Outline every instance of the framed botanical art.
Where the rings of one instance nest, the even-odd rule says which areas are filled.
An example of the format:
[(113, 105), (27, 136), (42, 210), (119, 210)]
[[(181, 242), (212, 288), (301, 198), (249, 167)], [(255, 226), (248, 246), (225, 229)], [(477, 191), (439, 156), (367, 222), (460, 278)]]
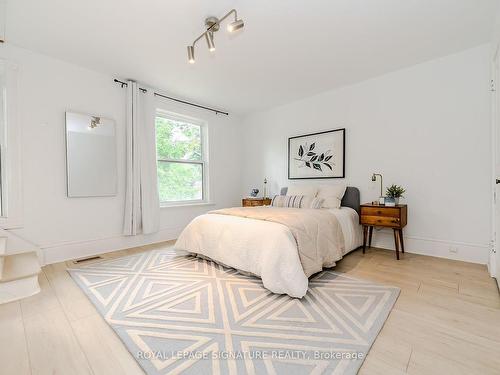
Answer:
[(331, 178), (345, 178), (345, 128), (333, 130), (310, 134), (292, 137), (288, 139), (288, 179), (308, 179)]

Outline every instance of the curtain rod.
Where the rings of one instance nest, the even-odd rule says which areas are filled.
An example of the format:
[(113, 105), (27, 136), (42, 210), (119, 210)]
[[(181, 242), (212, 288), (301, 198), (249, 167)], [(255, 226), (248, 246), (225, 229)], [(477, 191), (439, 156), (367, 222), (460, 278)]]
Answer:
[[(223, 114), (227, 116), (230, 115), (228, 114), (230, 113), (219, 110), (204, 106), (193, 103), (179, 99), (168, 96), (155, 92), (154, 91), (154, 95), (157, 96), (170, 100), (184, 104), (207, 110), (210, 111), (215, 112), (215, 114)], [(117, 79), (114, 79), (114, 82), (120, 84), (122, 88), (127, 86), (129, 85), (125, 82), (121, 81)], [(147, 89), (138, 87), (140, 88), (138, 89), (144, 93), (148, 92), (147, 91)]]

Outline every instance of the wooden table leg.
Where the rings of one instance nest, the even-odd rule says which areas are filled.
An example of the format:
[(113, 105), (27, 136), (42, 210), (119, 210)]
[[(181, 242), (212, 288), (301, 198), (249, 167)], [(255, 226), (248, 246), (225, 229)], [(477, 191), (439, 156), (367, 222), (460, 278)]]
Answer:
[(372, 240), (373, 228), (373, 226), (370, 226), (369, 229), (369, 236), (368, 245), (371, 249)]
[(403, 253), (405, 252), (404, 245), (403, 233), (403, 229), (400, 229), (399, 232), (399, 236), (401, 247), (401, 252)]
[(395, 245), (396, 253), (396, 257), (398, 261), (399, 259), (399, 241), (398, 237), (399, 231), (398, 229), (393, 229), (394, 233)]
[(364, 255), (365, 251), (367, 239), (368, 226), (363, 226), (363, 253)]

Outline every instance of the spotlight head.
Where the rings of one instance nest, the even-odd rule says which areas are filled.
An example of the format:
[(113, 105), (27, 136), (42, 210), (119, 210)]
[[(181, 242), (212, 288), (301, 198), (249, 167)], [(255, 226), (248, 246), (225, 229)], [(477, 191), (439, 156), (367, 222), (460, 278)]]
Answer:
[(237, 20), (236, 20), (229, 24), (228, 23), (227, 30), (230, 32), (234, 32), (244, 27), (244, 21), (241, 19)]
[(101, 118), (96, 116), (92, 116), (91, 121), (89, 128), (92, 129), (93, 129), (100, 125), (101, 123)]
[(189, 46), (187, 47), (188, 55), (188, 60), (191, 64), (195, 63), (194, 50), (194, 46)]
[(215, 46), (213, 36), (213, 32), (208, 32), (204, 34), (206, 35), (205, 36), (207, 43), (208, 48), (210, 52), (214, 52), (215, 50)]

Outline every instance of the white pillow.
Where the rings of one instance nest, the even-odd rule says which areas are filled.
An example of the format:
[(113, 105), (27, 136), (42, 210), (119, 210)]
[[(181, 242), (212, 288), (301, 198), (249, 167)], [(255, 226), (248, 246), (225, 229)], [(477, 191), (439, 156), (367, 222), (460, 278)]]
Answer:
[(295, 184), (297, 185), (293, 185), (289, 186), (286, 194), (287, 196), (296, 195), (300, 195), (316, 197), (317, 196), (318, 188), (317, 186), (309, 185), (303, 185)]
[(331, 185), (321, 185), (318, 190), (317, 197), (323, 199), (322, 208), (340, 208), (342, 199), (345, 193), (346, 189), (346, 184), (333, 184)]
[(272, 199), (271, 206), (276, 207), (301, 208), (307, 208), (318, 209), (322, 207), (323, 199), (310, 196), (283, 196), (277, 195)]
[(312, 198), (312, 196), (309, 203), (309, 201), (305, 202), (303, 202), (303, 204), (302, 208), (305, 208), (318, 209), (322, 208), (323, 200), (324, 199), (316, 197)]
[(279, 195), (275, 195), (272, 200), (271, 202), (271, 206), (276, 207), (284, 207), (285, 197), (286, 196)]

